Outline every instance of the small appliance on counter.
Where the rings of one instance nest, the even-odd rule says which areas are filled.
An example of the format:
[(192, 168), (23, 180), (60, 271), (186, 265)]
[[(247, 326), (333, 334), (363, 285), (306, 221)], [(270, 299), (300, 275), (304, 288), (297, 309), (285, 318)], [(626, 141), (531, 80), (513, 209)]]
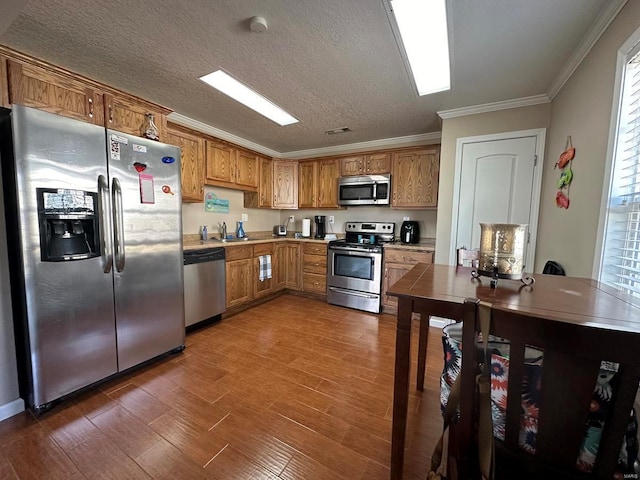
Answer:
[(277, 225), (275, 226), (274, 227), (274, 232), (273, 230), (274, 235), (281, 236), (286, 236), (287, 234), (287, 225)]
[(326, 216), (322, 215), (318, 216), (315, 216), (315, 237), (313, 238), (319, 239), (323, 239), (325, 238), (326, 230)]
[(419, 223), (416, 221), (405, 220), (401, 226), (400, 235), (400, 239), (402, 243), (407, 244), (415, 244), (419, 243), (420, 236), (420, 232)]

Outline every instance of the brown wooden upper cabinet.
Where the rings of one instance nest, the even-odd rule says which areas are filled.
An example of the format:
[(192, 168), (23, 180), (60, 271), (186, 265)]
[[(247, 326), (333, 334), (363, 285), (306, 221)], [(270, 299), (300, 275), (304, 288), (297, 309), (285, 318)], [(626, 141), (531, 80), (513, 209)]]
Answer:
[(235, 183), (242, 187), (250, 187), (257, 190), (259, 174), (259, 157), (255, 154), (243, 151), (244, 150), (236, 150), (236, 158)]
[(298, 181), (299, 185), (298, 190), (298, 208), (312, 208), (316, 207), (317, 187), (317, 161), (300, 161), (298, 168)]
[(24, 105), (78, 120), (99, 125), (104, 125), (104, 103), (103, 92), (99, 91), (94, 87), (67, 75), (57, 74), (36, 66), (9, 59), (7, 64), (9, 83), (9, 103)]
[(206, 141), (205, 180), (205, 184), (247, 191), (258, 191), (259, 169), (259, 156), (255, 154), (239, 149), (229, 144), (208, 140)]
[(329, 159), (327, 160), (300, 161), (299, 166), (299, 175), (298, 208), (339, 208), (338, 201), (338, 179), (340, 175), (340, 159)]
[(439, 168), (439, 157), (440, 149), (438, 145), (432, 147), (424, 147), (420, 149), (397, 152), (393, 154), (391, 166), (392, 184), (392, 193), (391, 208), (414, 208), (437, 207)]
[(259, 157), (259, 177), (258, 192), (244, 192), (244, 208), (272, 208), (274, 198), (273, 193), (274, 186), (273, 181), (273, 161), (265, 157)]
[(107, 94), (104, 97), (105, 121), (104, 125), (108, 128), (132, 135), (142, 136), (142, 132), (147, 124), (148, 118), (148, 114), (153, 114), (154, 118), (154, 122), (158, 129), (159, 137), (161, 141), (165, 142), (166, 124), (166, 115), (162, 112), (153, 109), (151, 105), (135, 97), (125, 95)]
[(168, 124), (165, 142), (169, 144), (177, 146), (181, 149), (181, 173), (182, 201), (186, 203), (200, 203), (204, 201), (204, 170), (205, 142), (203, 138), (196, 133), (182, 127), (172, 124)]
[(155, 123), (158, 128), (160, 140), (164, 141), (164, 135), (166, 128), (166, 115), (170, 110), (123, 93), (117, 93), (107, 88), (102, 89), (88, 80), (62, 71), (58, 72), (10, 58), (7, 63), (9, 103), (24, 105), (93, 124), (100, 125), (128, 134), (140, 136), (147, 121), (147, 114), (153, 114)]
[(8, 60), (6, 56), (0, 55), (0, 106), (8, 108), (10, 106), (9, 95), (8, 79), (7, 64)]
[(294, 161), (274, 160), (273, 165), (273, 208), (284, 209), (293, 209), (297, 208), (298, 202), (298, 163)]
[(244, 204), (245, 208), (295, 209), (298, 203), (298, 163), (294, 161), (272, 160), (264, 157), (260, 157), (260, 178), (257, 192), (245, 192), (244, 197)]
[(346, 176), (369, 175), (390, 173), (391, 169), (391, 154), (387, 152), (379, 153), (359, 155), (349, 157), (341, 158), (340, 172), (342, 176)]

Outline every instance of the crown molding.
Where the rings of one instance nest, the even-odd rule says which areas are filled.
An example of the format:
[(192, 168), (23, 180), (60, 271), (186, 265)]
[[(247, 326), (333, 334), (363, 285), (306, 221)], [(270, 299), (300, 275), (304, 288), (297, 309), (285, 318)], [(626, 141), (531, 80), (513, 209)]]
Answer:
[(476, 114), (487, 113), (502, 110), (536, 105), (540, 104), (549, 103), (551, 100), (547, 94), (539, 95), (490, 103), (485, 104), (442, 111), (438, 111), (437, 114), (443, 119), (447, 119), (470, 115)]
[(211, 126), (202, 122), (195, 120), (178, 113), (174, 112), (168, 115), (167, 120), (169, 121), (215, 137), (255, 151), (271, 157), (281, 157), (281, 153), (253, 142)]
[(547, 94), (552, 101), (585, 58), (620, 11), (624, 7), (628, 0), (609, 0), (581, 41), (563, 68), (555, 78), (549, 88)]
[(360, 151), (381, 149), (400, 145), (407, 146), (439, 143), (441, 139), (441, 132), (434, 132), (429, 133), (398, 137), (348, 144), (304, 150), (282, 153), (281, 158), (293, 159), (308, 158), (335, 155)]
[(441, 138), (441, 132), (437, 132), (385, 139), (313, 149), (296, 151), (284, 153), (276, 151), (211, 126), (178, 113), (174, 112), (167, 116), (167, 120), (171, 122), (215, 137), (275, 158), (291, 159), (306, 158), (346, 153), (362, 150), (372, 150), (401, 145), (406, 146), (438, 143)]

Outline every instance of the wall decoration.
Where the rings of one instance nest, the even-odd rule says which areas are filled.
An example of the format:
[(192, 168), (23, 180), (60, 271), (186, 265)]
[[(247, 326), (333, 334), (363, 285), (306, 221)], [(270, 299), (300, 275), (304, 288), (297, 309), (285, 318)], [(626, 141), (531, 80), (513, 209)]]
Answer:
[(215, 194), (211, 193), (207, 193), (205, 196), (205, 211), (209, 212), (224, 213), (229, 213), (229, 200), (219, 199)]
[(573, 178), (573, 172), (571, 168), (572, 161), (575, 156), (575, 149), (572, 144), (571, 136), (568, 136), (567, 139), (564, 152), (560, 155), (559, 159), (554, 168), (559, 168), (562, 170), (560, 176), (557, 181), (556, 206), (560, 208), (568, 209), (570, 205), (569, 194), (569, 188)]

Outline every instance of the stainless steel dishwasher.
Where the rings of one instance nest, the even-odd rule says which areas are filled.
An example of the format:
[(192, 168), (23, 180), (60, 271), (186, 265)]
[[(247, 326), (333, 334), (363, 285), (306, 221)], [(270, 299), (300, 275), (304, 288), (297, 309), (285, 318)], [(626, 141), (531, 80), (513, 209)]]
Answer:
[(221, 315), (226, 309), (226, 284), (225, 261), (225, 251), (223, 247), (212, 248), (184, 251), (184, 288), (185, 322), (187, 329), (196, 324), (210, 323), (221, 319)]

